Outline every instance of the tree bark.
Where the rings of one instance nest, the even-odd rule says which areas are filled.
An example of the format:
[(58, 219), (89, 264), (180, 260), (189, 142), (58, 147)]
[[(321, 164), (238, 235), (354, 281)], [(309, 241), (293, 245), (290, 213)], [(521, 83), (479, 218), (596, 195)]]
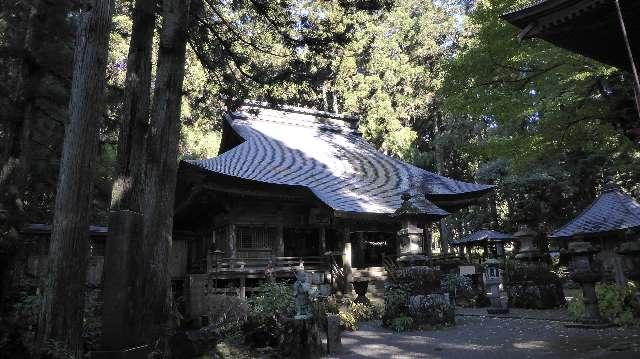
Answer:
[(156, 0), (136, 0), (133, 15), (133, 27), (128, 56), (124, 98), (118, 143), (118, 150), (112, 194), (111, 212), (109, 218), (110, 233), (106, 245), (106, 253), (104, 267), (104, 301), (111, 304), (103, 308), (103, 326), (102, 345), (105, 350), (117, 350), (132, 346), (143, 344), (130, 330), (134, 327), (135, 313), (142, 311), (145, 304), (131, 299), (131, 291), (140, 275), (138, 271), (142, 266), (141, 260), (145, 258), (141, 245), (143, 227), (142, 214), (143, 188), (143, 177), (146, 154), (146, 140), (149, 123), (152, 45), (154, 30)]
[(141, 181), (144, 168), (145, 156), (146, 138), (149, 121), (150, 103), (151, 67), (152, 44), (154, 29), (156, 0), (136, 0), (133, 15), (133, 26), (127, 62), (127, 73), (125, 85), (125, 96), (123, 104), (118, 142), (118, 151), (115, 172), (115, 178), (112, 193), (111, 210), (125, 209), (141, 213), (142, 191)]
[[(439, 115), (434, 120), (434, 132), (436, 139), (434, 148), (435, 152), (435, 157), (437, 173), (440, 175), (444, 175), (444, 167), (445, 163), (443, 147), (441, 143), (442, 139), (440, 137), (442, 133), (442, 130), (440, 122), (442, 120)], [(447, 226), (447, 222), (445, 218), (441, 218), (439, 222), (440, 251), (445, 254), (449, 252), (449, 248), (450, 232)]]
[(171, 248), (175, 189), (177, 173), (177, 153), (180, 130), (180, 112), (184, 72), (189, 0), (168, 0), (163, 2), (163, 25), (161, 34), (150, 131), (147, 143), (147, 161), (145, 173), (146, 179), (144, 197), (144, 237), (142, 243), (142, 249), (145, 256), (142, 273), (143, 277), (133, 299), (140, 302), (133, 306), (145, 308), (139, 315), (137, 332), (149, 342), (164, 337), (169, 315), (170, 305), (169, 295), (170, 291), (169, 254)]
[(86, 276), (89, 251), (89, 221), (96, 159), (99, 142), (98, 132), (103, 116), (106, 65), (113, 5), (111, 0), (96, 0), (94, 6), (80, 11), (75, 50), (72, 85), (69, 106), (69, 122), (65, 130), (65, 137), (59, 175), (52, 231), (49, 250), (49, 275), (45, 286), (38, 331), (38, 342), (41, 349), (51, 340), (59, 342), (68, 348), (74, 357), (81, 357), (82, 350), (81, 337)]

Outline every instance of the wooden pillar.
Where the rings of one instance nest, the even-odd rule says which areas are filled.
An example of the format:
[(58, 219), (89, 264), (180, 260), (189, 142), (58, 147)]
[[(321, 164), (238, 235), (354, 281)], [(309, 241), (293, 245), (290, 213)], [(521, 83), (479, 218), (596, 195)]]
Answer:
[(431, 257), (433, 253), (432, 252), (432, 237), (431, 226), (429, 225), (424, 225), (423, 228), (423, 251), (427, 256)]
[(228, 257), (233, 258), (235, 258), (237, 253), (236, 252), (237, 245), (236, 240), (236, 228), (235, 224), (231, 223), (227, 225), (228, 250)]
[(343, 287), (346, 295), (351, 294), (353, 289), (352, 286), (353, 279), (352, 266), (352, 244), (350, 240), (350, 230), (348, 226), (344, 226), (343, 231), (343, 251), (342, 258), (343, 264), (344, 280)]
[(284, 238), (284, 228), (282, 224), (281, 223), (277, 225), (276, 230), (276, 237), (275, 250), (276, 256), (281, 257), (283, 257), (285, 253)]
[(359, 268), (364, 267), (364, 232), (357, 232), (356, 245), (351, 248), (355, 252), (352, 254), (353, 260), (353, 265)]
[(323, 254), (327, 251), (326, 244), (326, 228), (321, 226), (318, 230), (319, 248), (319, 255), (325, 255)]
[(245, 277), (241, 277), (240, 280), (239, 296), (241, 299), (245, 299), (246, 297), (246, 282)]
[(496, 242), (496, 252), (497, 256), (501, 257), (504, 256), (504, 242)]

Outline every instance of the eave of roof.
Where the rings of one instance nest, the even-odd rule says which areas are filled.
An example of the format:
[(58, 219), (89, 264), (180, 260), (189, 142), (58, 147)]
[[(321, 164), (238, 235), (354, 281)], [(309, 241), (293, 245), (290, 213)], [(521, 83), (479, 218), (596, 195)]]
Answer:
[[(210, 171), (259, 182), (290, 185), (301, 185), (310, 189), (317, 198), (339, 213), (378, 213), (391, 214), (400, 206), (402, 193), (407, 192), (413, 196), (416, 205), (426, 217), (445, 217), (448, 213), (426, 198), (431, 195), (451, 199), (480, 196), (490, 190), (492, 186), (473, 184), (457, 181), (428, 172), (380, 153), (360, 136), (352, 119), (312, 110), (279, 110), (258, 106), (248, 105), (226, 116), (227, 123), (245, 141), (213, 159), (187, 162)], [(425, 184), (431, 189), (425, 194)]]
[(640, 230), (640, 204), (631, 197), (619, 189), (613, 186), (609, 186), (603, 192), (594, 202), (575, 218), (550, 235), (549, 238), (561, 238), (582, 237), (603, 236), (606, 234), (621, 233), (630, 230)]
[(451, 242), (450, 245), (461, 245), (473, 243), (479, 243), (487, 241), (490, 242), (506, 242), (514, 240), (514, 238), (512, 235), (492, 230), (480, 230), (458, 239)]
[[(509, 22), (522, 30), (518, 35), (518, 39), (531, 38), (539, 38), (547, 41), (557, 46), (618, 68), (630, 70), (631, 68), (615, 6), (612, 0), (546, 0), (536, 2), (528, 6), (502, 15), (501, 18)], [(633, 0), (627, 0), (620, 3), (627, 20), (626, 24), (630, 39), (637, 39), (640, 29), (633, 20), (640, 10), (640, 2)]]

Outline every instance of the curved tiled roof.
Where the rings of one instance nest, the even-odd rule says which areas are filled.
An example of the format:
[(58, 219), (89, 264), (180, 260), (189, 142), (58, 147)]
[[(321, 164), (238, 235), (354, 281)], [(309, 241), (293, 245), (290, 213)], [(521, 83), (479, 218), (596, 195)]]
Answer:
[(382, 154), (364, 140), (356, 130), (356, 122), (352, 119), (321, 112), (289, 107), (284, 110), (277, 110), (254, 105), (247, 105), (226, 117), (233, 130), (245, 141), (214, 158), (189, 162), (207, 170), (226, 175), (273, 184), (306, 186), (322, 201), (336, 211), (387, 214), (392, 214), (402, 203), (401, 194), (407, 192), (411, 194), (413, 204), (424, 214), (441, 217), (449, 214), (425, 198), (425, 193), (444, 196), (465, 194), (478, 196), (490, 190), (492, 186), (460, 182), (429, 172)]
[(514, 239), (512, 235), (492, 230), (480, 230), (451, 242), (450, 245), (460, 245), (472, 243), (476, 243), (486, 241), (498, 242), (503, 241), (510, 241)]
[(594, 235), (611, 232), (628, 230), (629, 229), (640, 229), (640, 204), (631, 197), (614, 186), (608, 185), (600, 196), (586, 209), (574, 219), (549, 236), (551, 238), (560, 238), (587, 235)]

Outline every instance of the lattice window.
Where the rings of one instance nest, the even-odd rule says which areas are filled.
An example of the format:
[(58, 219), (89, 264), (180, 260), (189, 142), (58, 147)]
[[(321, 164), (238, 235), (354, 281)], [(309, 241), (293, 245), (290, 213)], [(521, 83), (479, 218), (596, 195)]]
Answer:
[(238, 250), (272, 250), (276, 232), (274, 227), (250, 227), (237, 227), (237, 237), (239, 246)]

